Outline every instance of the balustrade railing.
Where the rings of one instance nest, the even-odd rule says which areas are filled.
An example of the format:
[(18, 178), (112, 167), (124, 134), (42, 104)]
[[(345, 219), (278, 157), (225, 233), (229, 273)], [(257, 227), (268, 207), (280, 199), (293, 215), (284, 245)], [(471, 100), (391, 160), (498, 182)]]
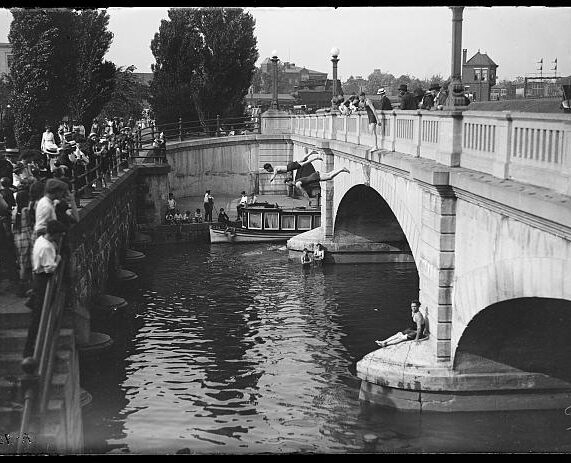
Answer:
[[(453, 167), (464, 167), (493, 175), (500, 178), (511, 179), (556, 190), (561, 193), (571, 195), (571, 116), (564, 114), (543, 114), (467, 111), (462, 113), (443, 111), (394, 111), (377, 111), (377, 116), (380, 123), (377, 127), (378, 146), (382, 149), (438, 161)], [(372, 147), (374, 140), (373, 135), (369, 130), (368, 118), (366, 112), (358, 112), (347, 116), (338, 114), (308, 115), (292, 115), (292, 133), (323, 139), (331, 139)], [(310, 119), (313, 125), (317, 130), (310, 130)]]

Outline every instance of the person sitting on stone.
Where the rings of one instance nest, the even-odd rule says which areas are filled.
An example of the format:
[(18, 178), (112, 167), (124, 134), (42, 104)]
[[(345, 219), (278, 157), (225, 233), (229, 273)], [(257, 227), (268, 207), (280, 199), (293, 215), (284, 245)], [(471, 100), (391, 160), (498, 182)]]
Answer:
[(412, 322), (411, 326), (382, 341), (374, 341), (381, 347), (385, 347), (389, 345), (392, 345), (411, 340), (414, 340), (418, 341), (427, 337), (426, 328), (426, 322), (423, 316), (419, 311), (420, 303), (418, 300), (412, 300), (411, 305)]
[(309, 153), (306, 146), (306, 155), (299, 161), (293, 161), (287, 164), (287, 166), (276, 166), (274, 167), (269, 163), (264, 164), (263, 169), (272, 174), (270, 178), (270, 183), (274, 180), (277, 174), (291, 172), (295, 170), (299, 169), (305, 165), (317, 160), (322, 160), (323, 157), (317, 156), (310, 160), (310, 157), (315, 154), (319, 154), (314, 150)]
[(200, 208), (197, 208), (195, 213), (194, 216), (194, 222), (197, 223), (202, 223), (203, 221), (203, 217)]
[(289, 186), (295, 186), (309, 201), (310, 197), (310, 187), (312, 187), (317, 183), (327, 181), (332, 179), (342, 172), (350, 173), (349, 169), (345, 167), (329, 172), (321, 173), (318, 171), (316, 171), (306, 177), (302, 177), (295, 181), (290, 177), (286, 178), (284, 182)]

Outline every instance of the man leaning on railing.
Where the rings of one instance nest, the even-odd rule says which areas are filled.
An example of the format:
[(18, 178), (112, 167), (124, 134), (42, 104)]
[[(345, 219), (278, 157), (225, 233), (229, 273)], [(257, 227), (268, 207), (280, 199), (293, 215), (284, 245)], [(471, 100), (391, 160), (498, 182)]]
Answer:
[(24, 352), (24, 358), (33, 356), (35, 343), (42, 311), (45, 293), (47, 285), (58, 266), (61, 260), (61, 256), (57, 247), (60, 237), (67, 231), (67, 227), (62, 223), (56, 220), (49, 220), (46, 226), (46, 233), (38, 237), (35, 242), (32, 253), (32, 269), (33, 273), (32, 282), (32, 295), (29, 305), (32, 310), (32, 317)]

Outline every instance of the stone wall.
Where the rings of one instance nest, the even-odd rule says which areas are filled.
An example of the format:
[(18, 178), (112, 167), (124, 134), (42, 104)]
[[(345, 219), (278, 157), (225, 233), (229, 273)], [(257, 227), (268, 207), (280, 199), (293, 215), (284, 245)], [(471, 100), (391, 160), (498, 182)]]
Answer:
[(263, 164), (269, 162), (275, 165), (286, 165), (292, 158), (292, 144), (288, 136), (277, 134), (273, 135), (253, 134), (206, 139), (190, 140), (169, 144), (167, 154), (168, 163), (173, 167), (169, 177), (170, 187), (176, 198), (203, 196), (205, 190), (210, 189), (215, 197), (219, 195), (235, 195), (239, 197), (242, 190), (252, 193), (263, 194), (287, 194), (286, 186), (277, 182), (268, 184), (269, 174), (260, 171)]
[[(108, 190), (92, 200), (80, 210), (80, 220), (69, 233), (68, 244), (70, 251), (70, 259), (67, 274), (68, 285), (67, 304), (80, 318), (89, 319), (88, 311), (90, 303), (97, 294), (104, 291), (114, 271), (119, 268), (124, 250), (128, 248), (136, 230), (137, 202), (137, 169), (132, 169), (113, 182)], [(89, 332), (88, 326), (76, 326), (76, 334), (81, 341)]]

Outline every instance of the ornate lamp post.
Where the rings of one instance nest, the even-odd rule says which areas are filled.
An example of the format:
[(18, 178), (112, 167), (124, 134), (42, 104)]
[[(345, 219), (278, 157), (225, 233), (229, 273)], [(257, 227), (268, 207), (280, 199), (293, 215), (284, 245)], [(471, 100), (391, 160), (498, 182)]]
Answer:
[(271, 60), (274, 65), (274, 69), (273, 70), (274, 74), (273, 79), (273, 96), (271, 106), (272, 109), (279, 109), (278, 98), (278, 63), (279, 59), (277, 55), (277, 51), (273, 49)]
[(462, 60), (462, 19), (463, 11), (464, 7), (458, 6), (449, 7), (452, 11), (452, 45), (451, 80), (448, 88), (449, 92), (448, 100), (446, 105), (447, 109), (453, 109), (465, 106), (464, 89), (461, 77), (462, 70), (461, 66)]
[[(337, 66), (339, 59), (338, 57), (340, 52), (337, 47), (333, 47), (330, 52), (331, 56), (331, 61), (333, 66), (332, 69), (332, 77), (333, 81), (332, 90), (332, 98), (335, 98), (337, 95)], [(332, 109), (336, 109), (334, 104), (332, 102)]]

